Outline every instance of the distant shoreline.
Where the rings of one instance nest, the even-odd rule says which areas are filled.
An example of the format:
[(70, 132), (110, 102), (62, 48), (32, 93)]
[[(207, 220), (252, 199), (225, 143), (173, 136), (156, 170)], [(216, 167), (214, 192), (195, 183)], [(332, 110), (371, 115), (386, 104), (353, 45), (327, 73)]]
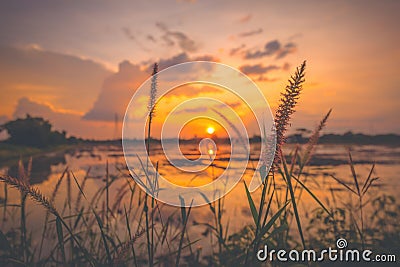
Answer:
[[(318, 144), (334, 144), (341, 145), (339, 144), (356, 145), (381, 145), (400, 146), (400, 135), (394, 134), (390, 134), (368, 135), (360, 133), (354, 133), (349, 132), (344, 134), (326, 134), (319, 137)], [(309, 137), (305, 137), (299, 134), (288, 135), (286, 143), (291, 144), (304, 144), (309, 141)], [(100, 144), (112, 144), (117, 145), (121, 143), (121, 138), (116, 140), (81, 140), (85, 143)], [(192, 139), (180, 139), (179, 142), (188, 144), (192, 143), (196, 144), (203, 138), (194, 138)], [(261, 136), (254, 136), (249, 139), (250, 143), (261, 143)], [(230, 142), (229, 138), (212, 138), (217, 142), (226, 144)], [(144, 140), (136, 139), (128, 139), (127, 142), (141, 142)], [(150, 142), (161, 143), (160, 139), (152, 138)], [(164, 141), (166, 142), (174, 142), (178, 139), (171, 138)]]
[[(119, 146), (123, 145), (121, 139), (113, 140), (87, 140), (78, 138), (74, 138), (73, 141), (66, 144), (54, 145), (43, 148), (35, 148), (24, 146), (10, 144), (4, 141), (0, 143), (0, 165), (2, 165), (6, 162), (15, 160), (22, 157), (42, 155), (47, 153), (58, 152), (65, 150), (72, 149), (84, 146), (109, 145)], [(371, 135), (359, 134), (361, 133), (355, 134), (349, 132), (342, 135), (338, 134), (326, 134), (321, 136), (318, 141), (318, 144), (343, 145), (367, 145), (394, 146), (400, 146), (400, 135), (392, 134)], [(287, 144), (304, 144), (308, 142), (309, 138), (298, 134), (287, 136)], [(178, 141), (182, 144), (198, 144), (202, 138), (198, 138), (196, 139), (183, 139)], [(230, 140), (227, 138), (214, 138), (216, 143), (225, 144), (229, 144)], [(257, 136), (254, 136), (249, 139), (250, 144), (256, 144), (261, 142), (261, 137)], [(131, 140), (127, 140), (126, 142), (140, 143), (144, 140), (133, 139)], [(159, 139), (151, 139), (151, 142), (157, 143), (161, 143)], [(165, 142), (176, 142), (176, 139), (166, 139)]]

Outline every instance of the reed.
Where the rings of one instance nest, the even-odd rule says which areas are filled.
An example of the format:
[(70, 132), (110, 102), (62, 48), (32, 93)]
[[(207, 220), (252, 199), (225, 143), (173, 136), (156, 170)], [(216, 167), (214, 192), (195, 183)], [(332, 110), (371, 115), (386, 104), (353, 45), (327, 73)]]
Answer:
[(291, 117), (295, 112), (295, 108), (298, 102), (303, 85), (305, 75), (306, 61), (304, 61), (300, 66), (296, 68), (295, 74), (288, 80), (289, 83), (286, 87), (283, 93), (281, 93), (281, 98), (277, 109), (275, 113), (276, 141), (276, 153), (274, 161), (277, 165), (282, 158), (281, 148), (285, 142), (285, 134), (288, 128)]
[[(157, 93), (157, 79), (158, 65), (156, 62), (153, 67), (153, 68), (150, 93), (148, 107), (148, 122), (147, 139), (146, 146), (147, 150), (146, 165), (145, 171), (147, 177), (148, 173), (148, 169), (150, 158), (151, 148), (150, 150), (151, 136), (151, 130), (152, 120), (155, 115), (155, 109)], [(143, 211), (145, 214), (146, 231), (147, 245), (148, 252), (149, 266), (154, 266), (154, 245), (153, 241), (154, 229), (152, 225), (150, 228), (149, 217), (148, 195), (146, 194), (144, 198), (144, 206)], [(150, 184), (151, 188), (154, 189), (154, 185), (151, 181)], [(152, 197), (152, 209), (154, 206), (154, 200)], [(154, 192), (154, 190), (151, 191)]]
[[(113, 174), (108, 163), (98, 189), (89, 197), (86, 184), (91, 180), (90, 169), (79, 179), (68, 168), (61, 174), (48, 198), (29, 183), (31, 160), (26, 169), (20, 161), (18, 179), (0, 174), (0, 181), (4, 183), (5, 197), (15, 192), (21, 195), (16, 204), (5, 201), (3, 215), (11, 223), (16, 220), (17, 232), (21, 231), (21, 236), (13, 237), (12, 232), (8, 233), (2, 228), (0, 232), (0, 265), (11, 266), (16, 264), (38, 266), (232, 266), (259, 266), (256, 256), (257, 250), (266, 243), (270, 249), (332, 246), (338, 237), (345, 237), (364, 248), (387, 248), (389, 243), (393, 248), (400, 247), (400, 205), (391, 197), (374, 195), (371, 191), (378, 179), (375, 174), (375, 164), (371, 168), (368, 176), (363, 179), (358, 175), (350, 150), (348, 154), (352, 184), (342, 178), (332, 177), (357, 200), (355, 206), (347, 205), (341, 207), (333, 188), (331, 200), (321, 201), (308, 186), (307, 169), (321, 133), (331, 114), (331, 110), (324, 116), (312, 134), (308, 143), (303, 147), (297, 146), (287, 156), (283, 152), (286, 132), (289, 128), (291, 118), (297, 107), (305, 76), (305, 61), (296, 70), (285, 89), (276, 112), (276, 126), (278, 141), (277, 157), (270, 172), (262, 168), (257, 170), (262, 178), (262, 185), (255, 194), (250, 194), (247, 184), (243, 183), (243, 193), (249, 207), (244, 211), (250, 214), (251, 223), (240, 229), (233, 229), (229, 225), (230, 220), (225, 211), (225, 197), (211, 203), (203, 196), (209, 204), (202, 208), (183, 207), (179, 209), (158, 202), (141, 191), (124, 166), (116, 166), (117, 174)], [(29, 199), (45, 209), (44, 223), (38, 244), (32, 242), (28, 236), (30, 206), (25, 204)], [(318, 208), (301, 215), (299, 208), (303, 192), (315, 200)], [(154, 116), (157, 65), (155, 64), (149, 106), (150, 117)], [(141, 164), (146, 176), (149, 190), (158, 191), (157, 176), (149, 176), (147, 165)], [(193, 246), (201, 239), (211, 249), (209, 254), (201, 255), (202, 248)], [(149, 120), (146, 149), (151, 153), (151, 120)], [(66, 186), (65, 199), (60, 199), (61, 189)], [(309, 226), (304, 228), (302, 222), (310, 217)], [(65, 207), (59, 209), (55, 206), (56, 201)], [(198, 213), (207, 215), (199, 220)], [(372, 212), (365, 212), (366, 205)]]
[(364, 220), (364, 197), (375, 181), (376, 182), (380, 177), (373, 177), (375, 167), (374, 163), (371, 168), (367, 177), (361, 187), (361, 182), (359, 177), (356, 172), (354, 162), (351, 153), (350, 149), (348, 149), (348, 160), (351, 172), (351, 175), (353, 179), (353, 188), (347, 185), (347, 183), (331, 174), (332, 178), (342, 185), (357, 197), (358, 201), (358, 207), (360, 215), (359, 215), (361, 227), (360, 228), (354, 220), (354, 224), (359, 233), (363, 250), (365, 247), (365, 239), (364, 234), (365, 236), (364, 229), (365, 231)]
[[(47, 210), (46, 212), (43, 229), (41, 236), (38, 258), (39, 259), (41, 258), (44, 241), (47, 230), (49, 217), (50, 216), (50, 212)], [(54, 202), (60, 187), (64, 177), (68, 170), (68, 168), (67, 166), (62, 174), (58, 180), (56, 184), (50, 199), (51, 202)]]

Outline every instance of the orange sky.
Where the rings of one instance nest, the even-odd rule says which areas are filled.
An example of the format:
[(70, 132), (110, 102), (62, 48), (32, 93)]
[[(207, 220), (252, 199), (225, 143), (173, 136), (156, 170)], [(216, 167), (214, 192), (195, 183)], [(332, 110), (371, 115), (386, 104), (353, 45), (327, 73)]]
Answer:
[[(57, 3), (46, 1), (16, 1), (0, 3), (0, 122), (27, 114), (42, 116), (50, 120), (57, 129), (65, 129), (69, 134), (87, 138), (108, 139), (120, 136), (121, 122), (127, 105), (134, 92), (150, 76), (152, 63), (159, 62), (161, 69), (174, 64), (194, 60), (206, 60), (217, 61), (237, 68), (247, 74), (255, 81), (274, 109), (289, 76), (304, 59), (308, 61), (306, 82), (297, 112), (293, 119), (292, 128), (313, 128), (329, 109), (334, 108), (326, 131), (343, 133), (349, 130), (374, 134), (391, 132), (400, 133), (398, 104), (400, 77), (399, 19), (397, 13), (400, 7), (400, 2), (394, 1), (264, 1), (160, 1), (156, 3), (143, 1), (81, 1), (77, 2), (61, 1)], [(235, 105), (235, 110), (242, 113), (244, 120), (250, 124), (252, 119), (234, 97), (220, 94), (225, 101)], [(174, 105), (174, 101), (192, 97), (186, 90), (172, 100), (167, 98), (161, 101), (166, 109)], [(190, 125), (194, 132), (206, 132), (207, 122)], [(216, 96), (215, 92), (203, 87), (197, 95)], [(191, 137), (187, 126), (183, 135)], [(155, 121), (162, 121), (161, 112)]]

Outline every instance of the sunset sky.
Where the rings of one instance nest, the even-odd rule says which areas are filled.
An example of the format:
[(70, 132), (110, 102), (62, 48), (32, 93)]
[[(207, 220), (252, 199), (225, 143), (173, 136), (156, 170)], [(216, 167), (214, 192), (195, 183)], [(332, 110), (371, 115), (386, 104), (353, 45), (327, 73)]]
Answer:
[[(220, 62), (235, 67), (251, 77), (264, 94), (273, 110), (276, 106), (280, 94), (290, 75), (303, 60), (307, 60), (306, 82), (297, 112), (293, 119), (292, 130), (300, 127), (312, 129), (329, 109), (334, 109), (325, 132), (343, 133), (349, 130), (372, 134), (393, 132), (400, 134), (399, 114), (400, 80), (400, 50), (399, 17), (400, 1), (393, 0), (371, 1), (366, 0), (352, 1), (158, 1), (28, 1), (0, 1), (0, 123), (27, 114), (42, 116), (51, 121), (57, 129), (65, 129), (69, 134), (87, 138), (107, 139), (120, 136), (121, 123), (116, 129), (114, 121), (117, 113), (118, 121), (122, 120), (127, 104), (135, 91), (150, 75), (153, 62), (158, 62), (161, 69), (179, 63), (195, 60), (207, 60)], [(214, 91), (204, 89), (204, 95), (212, 95)], [(208, 126), (201, 124), (205, 133)], [(191, 98), (189, 93), (181, 93)]]

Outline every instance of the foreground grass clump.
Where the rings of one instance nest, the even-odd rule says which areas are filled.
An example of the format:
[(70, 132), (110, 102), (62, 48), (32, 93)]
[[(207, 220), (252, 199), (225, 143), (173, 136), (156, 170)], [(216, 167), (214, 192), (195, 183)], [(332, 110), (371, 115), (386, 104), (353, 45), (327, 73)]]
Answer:
[[(8, 186), (9, 194), (17, 192), (9, 187), (14, 187), (41, 207), (47, 214), (43, 228), (43, 233), (36, 233), (35, 238), (25, 227), (30, 226), (29, 220), (31, 211), (27, 210), (27, 216), (19, 217), (22, 205), (9, 204), (6, 213), (7, 221), (27, 220), (9, 231), (0, 233), (0, 266), (37, 265), (51, 266), (58, 265), (95, 266), (137, 266), (150, 265), (148, 254), (148, 242), (146, 236), (144, 196), (128, 177), (125, 181), (126, 190), (122, 186), (117, 189), (119, 197), (109, 201), (109, 214), (107, 220), (106, 211), (106, 186), (101, 187), (90, 199), (85, 199), (84, 189), (87, 175), (78, 183), (71, 172), (66, 171), (55, 188), (52, 196), (46, 197), (41, 192), (18, 179), (5, 176), (0, 177)], [(265, 199), (261, 214), (255, 200), (251, 205), (256, 208), (256, 215), (260, 214), (253, 223), (235, 232), (229, 231), (228, 218), (224, 217), (224, 200), (211, 203), (207, 208), (212, 219), (204, 221), (204, 218), (193, 217), (192, 210), (188, 208), (171, 212), (165, 212), (168, 207), (156, 202), (154, 208), (148, 207), (150, 227), (149, 232), (154, 266), (186, 265), (191, 266), (223, 266), (258, 265), (253, 252), (266, 243), (272, 249), (303, 249), (297, 226), (291, 222), (295, 219), (290, 199), (286, 200), (286, 192), (273, 189), (274, 185), (269, 180), (268, 184), (271, 188)], [(360, 219), (357, 204), (341, 206), (338, 202), (329, 203), (310, 212), (307, 221), (303, 215), (305, 244), (307, 248), (325, 248), (333, 245), (339, 237), (345, 238), (353, 247), (373, 249), (373, 252), (399, 255), (400, 239), (399, 232), (400, 206), (393, 197), (383, 195), (378, 197), (367, 194), (368, 203), (364, 208), (370, 210), (364, 219), (364, 229), (362, 234), (357, 225)], [(68, 178), (79, 195), (71, 197), (71, 211), (67, 197), (64, 203), (55, 206), (54, 201), (60, 187), (68, 187)], [(201, 238), (213, 248), (211, 254), (204, 254), (197, 245), (199, 237), (195, 235), (196, 228), (202, 232)], [(116, 186), (116, 181), (123, 179), (122, 173), (120, 177), (110, 177), (109, 186)], [(299, 201), (301, 188), (295, 190), (297, 202)], [(129, 202), (123, 202), (119, 200), (124, 198)], [(261, 224), (257, 231), (257, 221)]]
[[(277, 148), (273, 168), (267, 173), (265, 168), (258, 169), (264, 182), (255, 194), (250, 194), (246, 183), (240, 185), (247, 202), (252, 221), (249, 225), (235, 231), (229, 228), (230, 218), (226, 216), (225, 197), (201, 208), (172, 208), (145, 194), (132, 179), (124, 166), (113, 166), (118, 170), (116, 175), (110, 175), (108, 162), (103, 179), (95, 192), (86, 189), (91, 179), (90, 168), (83, 177), (78, 177), (71, 171), (67, 169), (62, 173), (49, 196), (43, 194), (29, 183), (32, 161), (25, 167), (20, 160), (17, 178), (0, 175), (4, 190), (1, 202), (3, 225), (12, 224), (0, 230), (0, 266), (195, 266), (254, 266), (263, 265), (256, 259), (256, 252), (267, 243), (270, 249), (283, 249), (326, 248), (334, 245), (338, 238), (346, 238), (354, 247), (372, 249), (377, 253), (393, 253), (400, 257), (400, 225), (400, 207), (395, 198), (388, 196), (371, 194), (369, 190), (378, 178), (374, 176), (374, 165), (368, 177), (360, 178), (357, 174), (349, 151), (349, 165), (353, 183), (349, 184), (340, 177), (331, 177), (349, 193), (348, 204), (336, 200), (336, 193), (331, 189), (331, 200), (323, 200), (317, 197), (307, 185), (310, 180), (307, 169), (320, 135), (331, 113), (330, 109), (317, 126), (307, 144), (297, 147), (287, 155), (282, 151), (291, 117), (295, 111), (303, 86), (306, 66), (305, 61), (296, 71), (283, 93), (276, 112)], [(29, 232), (30, 217), (39, 210), (44, 214), (40, 231)], [(305, 194), (312, 199), (318, 208), (301, 215), (300, 205)], [(149, 103), (150, 116), (154, 116), (157, 66), (155, 64), (153, 73), (152, 92)], [(11, 194), (21, 194), (17, 203), (11, 203), (8, 199)], [(26, 210), (31, 200), (37, 205), (33, 210)], [(151, 122), (147, 133), (149, 141), (151, 136)], [(204, 213), (202, 217), (197, 216), (200, 211)], [(150, 141), (146, 148), (151, 151)]]

